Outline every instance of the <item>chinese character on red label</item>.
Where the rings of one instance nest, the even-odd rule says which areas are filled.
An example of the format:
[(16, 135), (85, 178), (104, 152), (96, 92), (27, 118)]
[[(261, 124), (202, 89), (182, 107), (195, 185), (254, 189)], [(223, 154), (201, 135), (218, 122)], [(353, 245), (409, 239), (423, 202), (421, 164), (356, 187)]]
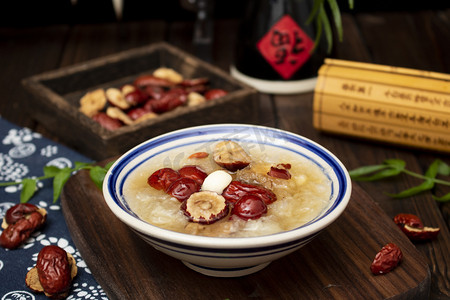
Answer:
[(314, 47), (314, 43), (311, 39), (289, 15), (284, 15), (261, 39), (257, 44), (257, 48), (270, 65), (285, 79), (289, 79), (310, 57), (310, 50)]

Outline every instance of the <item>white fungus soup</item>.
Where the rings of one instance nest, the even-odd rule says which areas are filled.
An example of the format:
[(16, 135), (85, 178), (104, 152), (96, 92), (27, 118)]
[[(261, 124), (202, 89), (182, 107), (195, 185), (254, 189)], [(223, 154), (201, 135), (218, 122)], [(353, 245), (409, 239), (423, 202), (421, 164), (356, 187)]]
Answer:
[(239, 143), (229, 140), (215, 142), (201, 150), (199, 145), (183, 146), (158, 155), (149, 159), (134, 170), (124, 184), (123, 195), (131, 208), (142, 220), (159, 227), (183, 233), (215, 237), (245, 237), (267, 235), (296, 228), (312, 220), (322, 212), (329, 202), (331, 191), (331, 181), (320, 167), (310, 160), (297, 154), (271, 146), (248, 143)]

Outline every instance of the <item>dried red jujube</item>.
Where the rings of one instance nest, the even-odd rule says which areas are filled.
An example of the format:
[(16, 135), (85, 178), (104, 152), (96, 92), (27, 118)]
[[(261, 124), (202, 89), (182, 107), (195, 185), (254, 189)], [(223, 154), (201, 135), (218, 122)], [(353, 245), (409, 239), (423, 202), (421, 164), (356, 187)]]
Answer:
[(181, 177), (179, 173), (171, 168), (163, 168), (156, 171), (150, 175), (147, 181), (148, 184), (154, 188), (158, 190), (161, 190), (166, 191), (172, 183)]
[(207, 176), (207, 174), (197, 166), (192, 165), (188, 165), (179, 169), (178, 172), (182, 177), (185, 177), (193, 179), (201, 186), (203, 182)]
[(232, 203), (236, 202), (244, 196), (249, 194), (251, 195), (255, 195), (262, 199), (266, 205), (270, 204), (276, 201), (277, 199), (276, 195), (270, 190), (263, 187), (258, 186), (244, 183), (239, 181), (232, 181), (228, 187), (224, 190), (222, 194), (226, 200)]
[(200, 187), (195, 180), (191, 179), (192, 178), (181, 177), (170, 185), (166, 192), (177, 199), (181, 202), (182, 202), (187, 199), (194, 193), (199, 191)]
[(391, 271), (401, 263), (403, 256), (402, 252), (398, 246), (392, 243), (389, 243), (382, 248), (376, 255), (370, 267), (371, 272), (376, 275), (385, 274)]
[(235, 203), (232, 210), (232, 214), (233, 214), (245, 220), (253, 219), (257, 219), (267, 212), (267, 206), (263, 200), (259, 197), (255, 195), (248, 194), (243, 196), (242, 198)]

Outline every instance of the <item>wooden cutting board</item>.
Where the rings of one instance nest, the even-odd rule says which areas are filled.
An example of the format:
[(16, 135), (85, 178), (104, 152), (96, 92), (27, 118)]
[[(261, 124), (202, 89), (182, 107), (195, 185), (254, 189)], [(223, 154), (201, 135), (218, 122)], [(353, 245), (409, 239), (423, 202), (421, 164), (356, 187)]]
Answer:
[[(218, 278), (206, 276), (193, 271), (185, 266), (181, 262), (158, 251), (143, 241), (123, 223), (113, 215), (105, 203), (101, 192), (91, 181), (87, 171), (82, 171), (71, 177), (65, 186), (61, 199), (63, 212), (74, 242), (91, 271), (110, 299), (240, 299), (249, 298), (258, 299), (427, 299), (430, 287), (431, 277), (425, 258), (403, 234), (392, 221), (371, 199), (358, 185), (354, 185), (351, 200), (345, 212), (330, 226), (311, 242), (297, 251), (272, 263), (264, 269), (254, 274), (238, 278)], [(388, 274), (375, 276), (370, 271), (369, 267), (377, 252), (388, 242), (396, 243), (402, 250), (404, 258), (400, 266)]]

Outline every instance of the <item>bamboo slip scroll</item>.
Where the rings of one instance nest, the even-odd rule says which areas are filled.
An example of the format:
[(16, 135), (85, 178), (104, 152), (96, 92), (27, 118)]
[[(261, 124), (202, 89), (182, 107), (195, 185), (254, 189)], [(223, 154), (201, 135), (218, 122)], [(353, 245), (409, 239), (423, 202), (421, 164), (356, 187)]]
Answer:
[(320, 68), (317, 82), (314, 93), (313, 114), (313, 124), (316, 129), (328, 132), (412, 147), (446, 152), (450, 152), (450, 75), (446, 74), (389, 66), (332, 59), (326, 59), (324, 65)]

